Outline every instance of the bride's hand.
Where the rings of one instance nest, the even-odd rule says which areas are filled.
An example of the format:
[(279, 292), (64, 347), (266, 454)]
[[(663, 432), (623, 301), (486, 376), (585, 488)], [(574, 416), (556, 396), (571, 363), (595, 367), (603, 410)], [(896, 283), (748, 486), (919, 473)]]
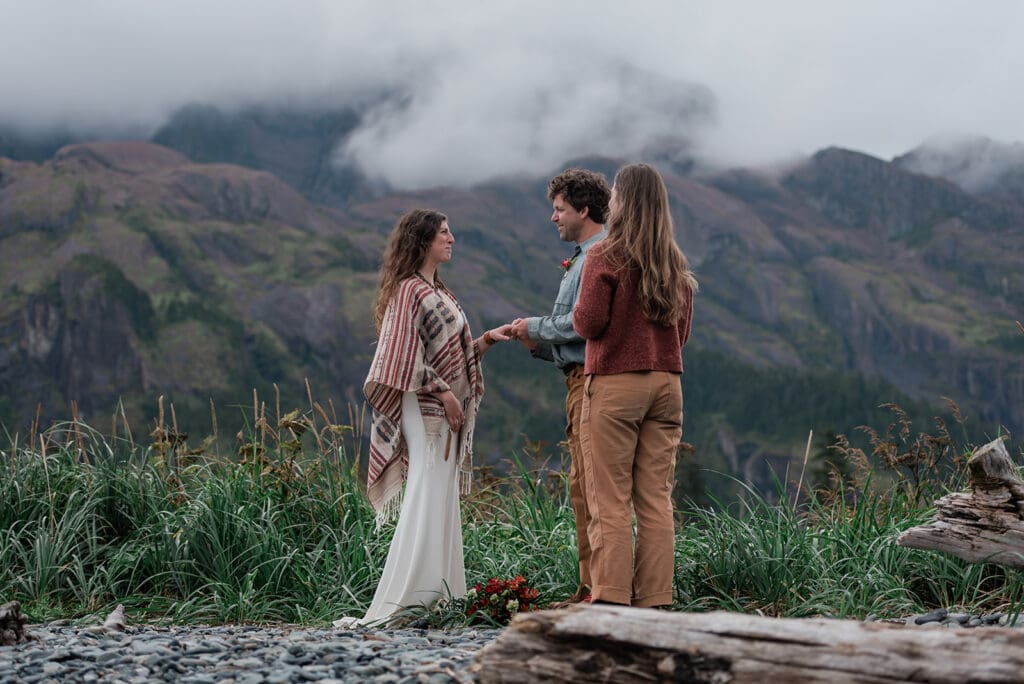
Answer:
[(511, 333), (513, 326), (510, 322), (489, 331), (490, 337), (496, 341), (508, 341), (511, 337)]
[(450, 390), (440, 393), (439, 397), (444, 406), (446, 420), (452, 432), (457, 432), (460, 430), (464, 420), (464, 416), (460, 402)]

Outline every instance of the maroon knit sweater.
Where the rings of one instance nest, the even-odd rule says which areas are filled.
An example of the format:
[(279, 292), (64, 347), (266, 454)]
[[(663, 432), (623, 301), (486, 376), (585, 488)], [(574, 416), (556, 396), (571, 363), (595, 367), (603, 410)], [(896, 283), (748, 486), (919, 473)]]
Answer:
[(586, 341), (585, 374), (611, 374), (640, 371), (663, 371), (681, 373), (683, 369), (681, 351), (690, 334), (692, 313), (692, 292), (688, 291), (685, 315), (673, 326), (663, 326), (647, 319), (642, 312), (636, 273), (626, 269), (617, 273), (609, 264), (602, 243), (597, 243), (590, 249), (584, 266), (578, 299), (574, 309), (574, 328)]

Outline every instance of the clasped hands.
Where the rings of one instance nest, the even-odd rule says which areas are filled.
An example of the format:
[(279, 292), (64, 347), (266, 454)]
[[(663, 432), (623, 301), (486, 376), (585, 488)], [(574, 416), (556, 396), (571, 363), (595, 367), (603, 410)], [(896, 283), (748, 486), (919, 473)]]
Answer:
[(511, 340), (517, 340), (525, 347), (530, 350), (536, 348), (538, 341), (529, 338), (528, 325), (527, 319), (523, 318), (518, 318), (510, 322), (485, 332), (483, 339), (489, 343), (500, 342)]
[(519, 341), (523, 346), (532, 351), (537, 345), (539, 341), (530, 339), (528, 329), (528, 321), (524, 318), (517, 318), (511, 322), (489, 331), (487, 334), (497, 341), (506, 341), (511, 339)]
[(508, 335), (512, 339), (518, 340), (525, 348), (531, 351), (536, 348), (538, 341), (530, 338), (529, 336), (527, 319), (523, 318), (517, 318), (508, 325), (510, 326)]

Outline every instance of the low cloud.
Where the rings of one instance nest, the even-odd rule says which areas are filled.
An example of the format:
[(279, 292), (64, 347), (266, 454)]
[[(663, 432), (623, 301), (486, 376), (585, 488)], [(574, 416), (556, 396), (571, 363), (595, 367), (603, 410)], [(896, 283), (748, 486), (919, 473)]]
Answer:
[(923, 174), (943, 177), (972, 192), (985, 192), (998, 191), (1000, 183), (1008, 173), (1019, 174), (1024, 167), (1024, 144), (1018, 143), (1010, 145), (997, 142), (985, 137), (965, 137), (958, 135), (940, 135), (929, 139), (922, 145), (899, 159), (899, 163), (906, 169)]
[(1024, 139), (1024, 92), (1006, 85), (1005, 74), (1024, 70), (1024, 52), (1016, 29), (1024, 19), (1024, 5), (1012, 0), (934, 2), (927, 0), (752, 3), (728, 0), (719, 3), (655, 0), (634, 5), (594, 1), (469, 3), (450, 0), (431, 3), (255, 0), (180, 0), (174, 4), (111, 0), (72, 4), (61, 0), (0, 0), (0, 125), (34, 133), (63, 129), (97, 134), (151, 134), (183, 105), (200, 102), (229, 110), (258, 104), (296, 108), (359, 105), (367, 107), (362, 125), (338, 145), (336, 158), (401, 187), (480, 181), (495, 175), (545, 172), (569, 158), (583, 155), (694, 154), (726, 164), (759, 164), (838, 144), (887, 158), (906, 152), (937, 132), (954, 131), (1010, 142)]
[[(390, 99), (367, 113), (363, 124), (338, 149), (338, 162), (352, 164), (395, 185), (412, 188), (464, 182), (514, 173), (545, 173), (570, 158), (594, 154), (615, 157), (638, 155), (655, 143), (666, 151), (689, 148), (700, 130), (713, 122), (714, 98), (708, 89), (640, 70), (628, 64), (607, 64), (564, 81), (558, 72), (543, 72), (541, 63), (525, 70), (522, 57), (492, 53), (437, 83), (409, 84), (413, 92), (399, 102)], [(476, 91), (481, 96), (469, 108), (460, 93)], [(487, 81), (501, 73), (500, 83)]]

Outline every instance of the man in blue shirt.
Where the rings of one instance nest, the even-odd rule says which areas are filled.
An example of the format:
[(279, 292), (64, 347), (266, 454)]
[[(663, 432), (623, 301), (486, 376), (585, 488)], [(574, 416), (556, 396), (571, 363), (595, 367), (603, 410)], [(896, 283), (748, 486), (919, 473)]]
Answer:
[(571, 168), (554, 177), (549, 184), (548, 195), (553, 207), (552, 222), (556, 224), (561, 241), (577, 243), (573, 254), (562, 261), (562, 278), (551, 315), (516, 319), (510, 334), (530, 350), (533, 357), (552, 362), (564, 373), (567, 390), (566, 403), (567, 422), (566, 433), (570, 451), (571, 464), (569, 477), (570, 497), (576, 520), (579, 567), (579, 586), (573, 596), (559, 604), (563, 605), (589, 600), (591, 548), (587, 538), (589, 519), (583, 470), (580, 427), (584, 384), (585, 341), (573, 330), (573, 309), (576, 303), (586, 254), (590, 247), (605, 236), (603, 225), (606, 221), (611, 191), (604, 175), (587, 170)]

